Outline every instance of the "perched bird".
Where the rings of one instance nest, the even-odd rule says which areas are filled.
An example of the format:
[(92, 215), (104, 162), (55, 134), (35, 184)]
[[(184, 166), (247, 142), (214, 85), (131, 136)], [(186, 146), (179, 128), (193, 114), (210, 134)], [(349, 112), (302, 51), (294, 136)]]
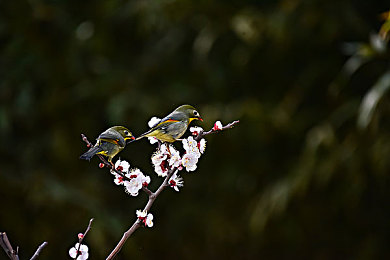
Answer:
[(99, 154), (103, 155), (108, 157), (108, 162), (112, 164), (112, 158), (125, 148), (126, 144), (134, 140), (135, 138), (130, 131), (126, 128), (122, 126), (113, 126), (100, 134), (95, 145), (86, 152), (80, 156), (80, 159), (90, 160), (94, 155)]
[(189, 105), (182, 105), (174, 110), (174, 111), (162, 119), (158, 122), (148, 131), (136, 138), (138, 140), (144, 137), (154, 137), (161, 141), (166, 142), (172, 143), (178, 139), (184, 134), (188, 127), (190, 123), (194, 120), (203, 120), (197, 110), (193, 106)]

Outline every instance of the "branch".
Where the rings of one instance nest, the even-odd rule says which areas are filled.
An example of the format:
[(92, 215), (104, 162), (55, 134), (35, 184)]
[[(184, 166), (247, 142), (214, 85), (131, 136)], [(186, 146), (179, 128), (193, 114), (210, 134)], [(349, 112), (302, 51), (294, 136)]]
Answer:
[(1, 246), (4, 250), (9, 258), (13, 260), (19, 260), (18, 253), (18, 246), (16, 252), (12, 247), (5, 232), (0, 232), (0, 244)]
[[(91, 227), (92, 221), (94, 220), (93, 218), (91, 219), (90, 220), (86, 230), (83, 234), (78, 236), (79, 238), (79, 244), (77, 250), (78, 253), (80, 250), (80, 249), (82, 242), (89, 231)], [(77, 259), (79, 255), (77, 254), (75, 258), (73, 259)]]
[(206, 132), (202, 131), (196, 136), (195, 140), (197, 141), (201, 140), (204, 136), (211, 134), (218, 133), (224, 130), (230, 129), (234, 127), (235, 125), (239, 123), (239, 120), (237, 120), (230, 123), (225, 126), (223, 126), (220, 130), (216, 130), (214, 127), (210, 130)]
[[(141, 189), (148, 195), (148, 201), (143, 211), (149, 212), (154, 202), (164, 189), (169, 186), (168, 182), (174, 173), (177, 169), (177, 167), (169, 168), (167, 175), (164, 180), (159, 187), (155, 192), (150, 191), (146, 186)], [(105, 260), (110, 260), (114, 258), (119, 252), (124, 245), (127, 240), (141, 225), (141, 220), (137, 218), (130, 228), (124, 233), (121, 239), (110, 254)], [(195, 140), (198, 141), (205, 136), (211, 134), (223, 131), (231, 128), (235, 126), (239, 122), (238, 120), (230, 123), (218, 130), (214, 128), (206, 132), (202, 131), (196, 136)], [(103, 162), (104, 165), (124, 178), (124, 180), (130, 181), (131, 179), (127, 177), (120, 171), (116, 169), (112, 164), (108, 163), (102, 155), (98, 155), (99, 159)], [(92, 145), (84, 134), (81, 134), (83, 142), (86, 142), (88, 147), (91, 147)], [(160, 146), (160, 142), (157, 144)]]
[[(110, 254), (106, 259), (106, 260), (110, 260), (114, 258), (118, 253), (124, 245), (127, 240), (141, 225), (141, 221), (137, 218), (137, 219), (133, 224), (123, 235), (121, 239), (113, 250)], [(159, 187), (156, 192), (152, 193), (149, 189), (148, 192), (149, 198), (144, 210), (145, 211), (149, 212), (154, 202), (161, 192), (168, 186), (168, 182), (171, 177), (176, 170), (176, 168), (174, 168), (169, 170), (163, 182)]]
[(34, 254), (30, 259), (30, 260), (34, 260), (37, 259), (41, 251), (48, 243), (46, 241), (42, 243), (38, 248)]
[[(103, 162), (104, 167), (110, 168), (111, 171), (113, 171), (119, 175), (124, 179), (122, 180), (130, 181), (131, 179), (124, 175), (120, 170), (116, 169), (115, 169), (114, 165), (110, 164), (104, 157), (103, 155), (97, 154), (98, 158)], [(81, 134), (82, 140), (86, 143), (88, 148), (92, 147), (93, 146), (91, 142), (89, 142), (88, 138), (83, 134)], [(146, 187), (142, 187), (143, 191), (149, 196), (153, 193)]]

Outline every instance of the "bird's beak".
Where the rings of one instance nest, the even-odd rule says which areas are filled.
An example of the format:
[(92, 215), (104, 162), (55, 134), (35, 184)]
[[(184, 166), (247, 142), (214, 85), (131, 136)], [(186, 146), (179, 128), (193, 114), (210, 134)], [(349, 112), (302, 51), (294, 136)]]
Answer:
[(203, 119), (200, 117), (198, 117), (198, 121), (199, 120), (203, 122)]
[(125, 139), (127, 144), (132, 142), (135, 141), (136, 138), (133, 136), (129, 137), (126, 137)]

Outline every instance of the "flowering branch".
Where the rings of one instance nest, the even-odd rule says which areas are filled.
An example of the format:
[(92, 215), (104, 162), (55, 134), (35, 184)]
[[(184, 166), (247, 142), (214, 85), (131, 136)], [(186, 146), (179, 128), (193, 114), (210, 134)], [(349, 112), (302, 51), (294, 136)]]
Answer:
[[(103, 155), (97, 154), (98, 158), (103, 162), (99, 164), (100, 169), (101, 168), (105, 167), (110, 168), (110, 170), (121, 176), (125, 181), (131, 181), (131, 178), (127, 177), (126, 175), (122, 173), (123, 172), (111, 164), (105, 159)], [(93, 145), (84, 134), (81, 134), (82, 140), (86, 143), (88, 148), (92, 147)], [(147, 195), (151, 195), (153, 193), (145, 186), (143, 186), (142, 189)]]
[(204, 136), (215, 133), (232, 128), (237, 124), (239, 123), (239, 120), (236, 120), (224, 126), (223, 127), (220, 121), (217, 121), (214, 125), (214, 127), (210, 130), (206, 132), (205, 133), (202, 129), (200, 132), (196, 137), (195, 140), (197, 141), (201, 140)]
[[(137, 218), (130, 228), (125, 232), (120, 240), (106, 260), (113, 259), (118, 253), (124, 245), (127, 240), (139, 227), (144, 226), (153, 227), (153, 215), (148, 213), (156, 199), (166, 187), (171, 187), (178, 191), (183, 184), (182, 178), (176, 173), (185, 168), (187, 172), (194, 171), (199, 158), (205, 149), (206, 143), (203, 137), (207, 135), (223, 131), (233, 127), (239, 122), (238, 120), (228, 124), (224, 127), (220, 121), (216, 122), (211, 130), (205, 131), (199, 127), (190, 128), (190, 130), (195, 137), (191, 136), (182, 140), (186, 153), (181, 157), (179, 152), (172, 146), (167, 144), (158, 142), (158, 147), (157, 151), (152, 157), (152, 161), (155, 167), (155, 171), (159, 176), (166, 177), (157, 190), (153, 192), (146, 187), (150, 181), (150, 176), (144, 176), (140, 170), (136, 169), (129, 172), (130, 163), (118, 160), (114, 165), (109, 163), (102, 155), (98, 155), (99, 159), (103, 162), (99, 164), (99, 168), (108, 167), (116, 177), (114, 182), (118, 185), (125, 184), (126, 191), (133, 196), (137, 196), (141, 188), (148, 196), (148, 201), (143, 210), (137, 210)], [(85, 135), (81, 134), (82, 140), (86, 143), (88, 147), (92, 146)], [(157, 141), (149, 139), (152, 144)]]
[[(89, 231), (91, 227), (92, 221), (95, 219), (91, 218), (87, 227), (86, 231), (84, 233), (80, 233), (78, 234), (79, 242), (77, 249), (77, 251), (80, 251), (80, 248), (82, 244), (82, 242)], [(77, 255), (75, 259), (77, 259), (78, 256)]]
[(79, 232), (78, 237), (79, 240), (77, 244), (69, 250), (69, 254), (72, 258), (73, 259), (84, 260), (88, 259), (89, 255), (88, 250), (88, 246), (87, 246), (83, 244), (82, 243), (85, 237), (89, 231), (90, 230), (93, 219), (94, 218), (90, 219), (90, 220), (86, 230), (84, 233), (80, 233)]
[[(120, 241), (119, 242), (110, 254), (106, 259), (107, 260), (113, 259), (121, 249), (129, 237), (141, 226), (142, 222), (141, 218), (137, 218), (137, 219), (133, 224), (123, 235)], [(145, 212), (149, 212), (154, 202), (159, 195), (168, 185), (168, 181), (172, 176), (174, 172), (177, 169), (170, 169), (166, 177), (163, 182), (159, 187), (154, 193), (149, 190), (149, 198), (147, 203), (143, 211)]]

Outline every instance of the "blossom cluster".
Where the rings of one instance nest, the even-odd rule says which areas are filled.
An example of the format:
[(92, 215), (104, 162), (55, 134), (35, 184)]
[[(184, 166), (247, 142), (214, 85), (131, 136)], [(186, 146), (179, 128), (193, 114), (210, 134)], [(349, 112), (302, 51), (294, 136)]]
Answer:
[(73, 247), (69, 250), (69, 254), (71, 258), (79, 260), (84, 260), (88, 259), (89, 255), (88, 250), (88, 246), (87, 246), (83, 244), (76, 243), (74, 247)]
[[(154, 170), (158, 176), (162, 177), (166, 177), (170, 169), (176, 171), (168, 181), (169, 186), (173, 188), (177, 191), (179, 191), (179, 187), (183, 187), (183, 180), (178, 174), (178, 172), (184, 169), (188, 172), (195, 171), (197, 167), (198, 160), (205, 151), (206, 145), (206, 140), (202, 138), (199, 142), (195, 140), (193, 136), (189, 136), (187, 139), (181, 139), (184, 150), (183, 156), (173, 145), (169, 144), (163, 143), (151, 157), (152, 163), (154, 167)], [(200, 127), (191, 127), (190, 130), (195, 137), (204, 130)], [(155, 118), (152, 118), (149, 125), (153, 125), (154, 121), (159, 120)], [(151, 140), (151, 143), (154, 143), (154, 140)]]
[(130, 164), (126, 161), (122, 160), (117, 160), (115, 164), (115, 169), (123, 174), (123, 176), (112, 170), (111, 171), (115, 178), (114, 183), (118, 185), (124, 185), (125, 189), (125, 191), (131, 195), (132, 196), (137, 196), (139, 192), (139, 190), (143, 188), (141, 187), (148, 186), (149, 182), (151, 181), (149, 176), (144, 175), (138, 168), (130, 169)]
[(153, 215), (151, 213), (147, 213), (147, 211), (146, 210), (140, 211), (142, 210), (137, 210), (136, 213), (137, 217), (145, 226), (149, 227), (153, 227)]

